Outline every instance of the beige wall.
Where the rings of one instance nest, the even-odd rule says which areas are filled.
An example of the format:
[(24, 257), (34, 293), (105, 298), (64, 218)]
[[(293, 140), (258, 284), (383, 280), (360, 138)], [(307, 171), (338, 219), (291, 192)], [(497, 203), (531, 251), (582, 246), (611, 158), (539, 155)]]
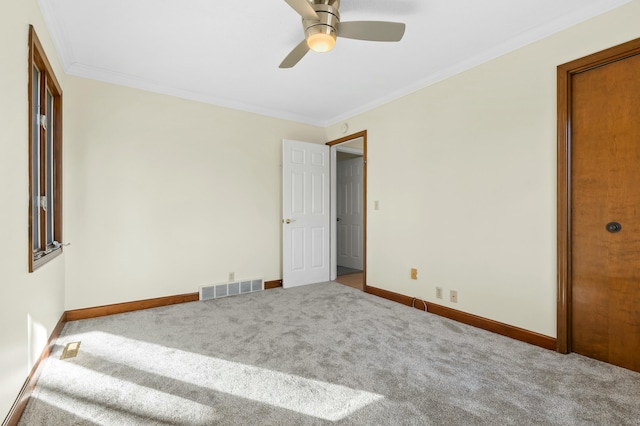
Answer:
[(319, 142), (325, 142), (325, 131), (320, 128), (69, 76), (66, 101), (67, 139), (65, 162), (67, 173), (66, 202), (67, 236), (72, 245), (67, 250), (67, 309), (73, 309), (198, 291), (198, 286), (226, 281), (231, 271), (238, 278), (262, 277), (266, 280), (281, 279), (281, 144), (283, 138)]
[(0, 213), (0, 420), (8, 412), (30, 370), (32, 364), (42, 351), (50, 334), (64, 311), (65, 255), (58, 257), (32, 274), (28, 273), (28, 207), (29, 197), (28, 174), (28, 42), (29, 24), (33, 24), (64, 91), (65, 79), (35, 0), (0, 1)]
[[(430, 301), (551, 336), (556, 336), (556, 67), (560, 64), (639, 37), (640, 1), (635, 1), (625, 6), (371, 111), (347, 120), (351, 131), (368, 129), (368, 284)], [(339, 123), (327, 129), (330, 140), (342, 136)], [(444, 287), (446, 300), (435, 299), (435, 286)], [(458, 291), (458, 304), (449, 303), (448, 294), (451, 289)], [(418, 281), (411, 281), (409, 270), (418, 267)], [(380, 201), (380, 211), (372, 210), (375, 199)]]

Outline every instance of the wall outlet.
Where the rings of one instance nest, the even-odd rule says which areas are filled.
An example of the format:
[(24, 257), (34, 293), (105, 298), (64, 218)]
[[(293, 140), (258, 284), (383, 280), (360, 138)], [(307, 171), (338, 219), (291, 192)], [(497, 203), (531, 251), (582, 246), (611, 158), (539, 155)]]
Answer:
[(436, 298), (441, 299), (443, 299), (443, 291), (442, 287), (436, 287)]
[(374, 203), (374, 210), (379, 210), (380, 206), (379, 205), (379, 200), (375, 200)]
[(234, 272), (230, 272), (229, 274), (229, 278), (228, 281), (231, 282), (235, 280), (235, 274)]
[(411, 268), (411, 279), (413, 280), (417, 280), (417, 269), (415, 268)]
[(457, 303), (458, 301), (458, 296), (457, 291), (453, 290), (451, 290), (450, 293), (450, 301), (454, 303)]

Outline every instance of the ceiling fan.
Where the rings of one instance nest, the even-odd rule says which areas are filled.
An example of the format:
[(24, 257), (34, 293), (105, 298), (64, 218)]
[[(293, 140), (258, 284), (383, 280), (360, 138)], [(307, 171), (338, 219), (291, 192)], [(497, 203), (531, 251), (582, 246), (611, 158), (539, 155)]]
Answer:
[(281, 63), (279, 68), (290, 68), (296, 65), (310, 49), (319, 52), (328, 52), (335, 46), (336, 37), (373, 41), (396, 42), (401, 40), (405, 31), (405, 23), (378, 21), (364, 21), (340, 22), (339, 6), (341, 0), (285, 0), (301, 17), (305, 35), (305, 40), (298, 44)]

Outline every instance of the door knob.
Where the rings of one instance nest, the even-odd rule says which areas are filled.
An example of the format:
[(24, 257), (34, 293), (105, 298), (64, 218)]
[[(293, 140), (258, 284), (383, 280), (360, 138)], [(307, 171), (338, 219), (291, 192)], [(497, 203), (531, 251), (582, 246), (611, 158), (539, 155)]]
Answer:
[(606, 225), (606, 227), (607, 231), (611, 233), (617, 233), (621, 231), (621, 224), (617, 222), (611, 222)]
[(296, 221), (288, 218), (282, 222), (286, 222), (284, 223), (289, 224), (293, 222), (294, 222)]

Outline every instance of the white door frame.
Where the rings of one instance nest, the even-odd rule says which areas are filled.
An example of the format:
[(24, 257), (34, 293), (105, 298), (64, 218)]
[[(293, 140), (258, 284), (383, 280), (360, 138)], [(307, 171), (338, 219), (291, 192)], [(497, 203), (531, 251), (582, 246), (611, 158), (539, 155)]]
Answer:
[[(366, 218), (367, 214), (367, 195), (366, 180), (367, 166), (366, 149), (367, 139), (366, 130), (334, 141), (328, 142), (331, 148), (330, 153), (331, 201), (330, 236), (331, 244), (330, 262), (331, 272), (330, 279), (335, 280), (337, 276), (337, 175), (337, 169), (336, 160), (338, 151), (346, 152), (363, 155), (364, 166), (363, 171), (364, 176), (363, 187), (363, 257), (364, 285), (366, 290), (366, 244), (367, 222)], [(364, 148), (363, 150), (342, 146), (359, 138), (363, 138)]]

